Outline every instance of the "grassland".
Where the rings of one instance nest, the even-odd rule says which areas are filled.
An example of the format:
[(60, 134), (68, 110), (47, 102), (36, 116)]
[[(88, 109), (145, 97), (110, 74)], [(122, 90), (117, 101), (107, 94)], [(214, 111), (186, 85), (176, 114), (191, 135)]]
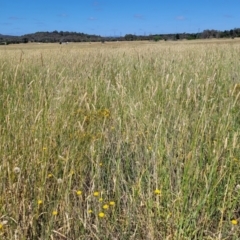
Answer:
[(113, 239), (240, 239), (239, 223), (240, 213), (240, 145), (239, 141), (240, 113), (240, 40), (214, 41), (205, 41), (159, 42), (72, 44), (67, 45), (51, 44), (35, 44), (0, 46), (0, 225), (0, 239)]

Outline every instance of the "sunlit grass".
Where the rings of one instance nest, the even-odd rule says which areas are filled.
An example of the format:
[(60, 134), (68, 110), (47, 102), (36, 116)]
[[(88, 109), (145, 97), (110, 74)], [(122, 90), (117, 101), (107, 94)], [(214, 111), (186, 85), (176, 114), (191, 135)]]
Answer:
[(1, 136), (0, 149), (1, 158), (0, 169), (1, 192), (0, 199), (0, 238), (6, 239), (68, 239), (238, 239), (240, 183), (239, 168), (240, 164), (239, 137), (240, 115), (240, 60), (239, 55), (240, 45), (236, 42), (210, 42), (190, 44), (185, 42), (137, 43), (46, 45), (34, 45), (4, 46), (0, 48), (0, 132)]

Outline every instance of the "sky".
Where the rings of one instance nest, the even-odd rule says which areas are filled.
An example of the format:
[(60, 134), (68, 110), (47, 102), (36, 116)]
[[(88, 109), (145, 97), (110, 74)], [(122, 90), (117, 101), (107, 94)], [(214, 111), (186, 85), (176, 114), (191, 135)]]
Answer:
[(235, 28), (240, 28), (240, 0), (0, 0), (0, 34), (13, 35), (19, 36), (24, 34), (33, 33), (40, 31), (71, 31), (104, 36), (123, 36), (126, 34), (147, 35), (151, 34), (184, 33), (182, 32), (195, 33), (200, 32), (206, 29), (227, 30)]

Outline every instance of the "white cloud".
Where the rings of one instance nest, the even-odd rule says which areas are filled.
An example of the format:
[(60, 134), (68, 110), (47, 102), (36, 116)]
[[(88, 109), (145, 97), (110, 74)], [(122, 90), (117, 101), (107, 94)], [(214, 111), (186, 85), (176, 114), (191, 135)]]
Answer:
[(68, 17), (68, 14), (62, 13), (60, 14), (58, 14), (58, 16), (63, 18)]
[(177, 15), (176, 20), (182, 21), (187, 19), (183, 16), (178, 16)]
[(233, 18), (233, 16), (229, 14), (226, 14), (222, 16), (225, 18)]
[(93, 17), (89, 17), (88, 20), (93, 21), (97, 20), (97, 18)]
[(135, 13), (134, 18), (144, 20), (145, 19), (143, 15), (139, 14), (136, 14)]

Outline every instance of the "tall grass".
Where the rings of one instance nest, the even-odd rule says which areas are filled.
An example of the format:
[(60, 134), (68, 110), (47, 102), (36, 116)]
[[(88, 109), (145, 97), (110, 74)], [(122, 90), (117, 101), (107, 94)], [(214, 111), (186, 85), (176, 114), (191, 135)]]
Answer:
[(18, 48), (0, 47), (0, 154), (1, 158), (0, 169), (1, 192), (0, 197), (0, 229), (1, 239), (239, 239), (240, 233), (238, 221), (239, 217), (240, 177), (239, 171), (240, 161), (239, 141), (240, 111), (239, 87), (240, 73), (239, 44), (193, 44), (149, 43), (135, 45), (107, 44), (88, 46), (75, 45), (61, 46), (54, 45), (50, 48), (22, 46)]

